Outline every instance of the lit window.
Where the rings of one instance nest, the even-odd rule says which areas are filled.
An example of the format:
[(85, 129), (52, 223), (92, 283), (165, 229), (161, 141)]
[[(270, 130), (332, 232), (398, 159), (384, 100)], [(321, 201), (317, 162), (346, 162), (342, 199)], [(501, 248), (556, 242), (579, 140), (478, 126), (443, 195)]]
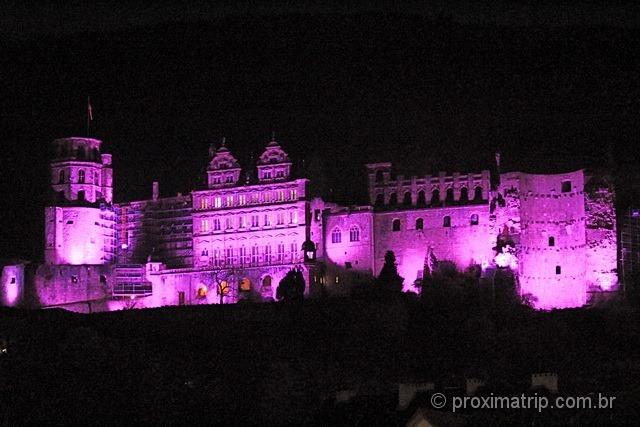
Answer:
[(473, 214), (471, 215), (470, 224), (473, 225), (478, 225), (479, 223), (479, 218), (477, 214)]
[(245, 277), (240, 280), (240, 291), (243, 292), (250, 292), (252, 287), (252, 285), (250, 279), (246, 277)]
[(290, 199), (293, 200), (297, 200), (297, 190), (295, 189), (291, 189), (290, 192)]
[(562, 184), (561, 191), (564, 193), (568, 193), (572, 191), (572, 182), (570, 181), (563, 181)]
[(201, 198), (200, 201), (200, 209), (208, 209), (208, 199), (206, 198)]
[(290, 212), (290, 223), (295, 224), (298, 222), (298, 211), (296, 210)]
[(232, 219), (230, 218), (226, 218), (225, 221), (225, 229), (227, 229), (228, 230), (233, 228), (232, 223)]
[(280, 225), (284, 224), (284, 213), (282, 212), (278, 212), (277, 215), (277, 225)]
[(350, 241), (352, 242), (356, 242), (360, 240), (360, 236), (359, 229), (357, 226), (352, 226), (350, 229)]
[(451, 227), (451, 220), (450, 216), (445, 216), (443, 219), (443, 227)]
[(214, 207), (216, 208), (220, 208), (222, 204), (221, 202), (221, 198), (220, 196), (216, 196), (214, 199)]
[(241, 207), (242, 206), (246, 204), (246, 195), (242, 194), (238, 196), (238, 203)]
[(424, 222), (422, 218), (418, 218), (417, 220), (416, 218), (416, 230), (423, 230), (424, 224)]
[(197, 298), (202, 299), (206, 298), (208, 290), (206, 286), (204, 285), (203, 285), (197, 289)]
[(227, 197), (226, 195), (226, 206), (229, 207), (233, 206), (233, 197), (232, 195), (228, 195)]
[(555, 238), (552, 236), (551, 235), (548, 239), (548, 246), (552, 247), (555, 246)]
[(201, 232), (208, 232), (210, 228), (209, 228), (210, 226), (209, 219), (202, 219), (201, 222)]
[(271, 192), (266, 192), (263, 194), (263, 198), (265, 203), (269, 203), (271, 200)]
[(401, 230), (401, 223), (399, 219), (394, 219), (392, 223), (392, 231), (396, 232)]
[(78, 171), (78, 183), (83, 184), (85, 183), (85, 171), (81, 169), (81, 170)]
[(341, 233), (340, 229), (336, 227), (332, 232), (331, 237), (332, 235), (332, 243), (341, 243)]

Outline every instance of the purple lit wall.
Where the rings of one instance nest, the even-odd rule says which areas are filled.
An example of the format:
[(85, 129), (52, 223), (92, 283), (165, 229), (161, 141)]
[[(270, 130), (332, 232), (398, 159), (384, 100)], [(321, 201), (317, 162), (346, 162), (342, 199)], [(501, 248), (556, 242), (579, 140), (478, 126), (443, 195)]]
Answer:
[(541, 309), (577, 307), (586, 304), (586, 248), (584, 178), (582, 170), (570, 173), (554, 175), (542, 175), (520, 174), (521, 225), (519, 267), (519, 277), (522, 294), (531, 294), (535, 300), (535, 307)]
[(16, 264), (14, 265), (7, 265), (2, 268), (2, 274), (0, 278), (0, 306), (16, 307), (22, 302), (24, 292), (25, 270), (25, 264)]

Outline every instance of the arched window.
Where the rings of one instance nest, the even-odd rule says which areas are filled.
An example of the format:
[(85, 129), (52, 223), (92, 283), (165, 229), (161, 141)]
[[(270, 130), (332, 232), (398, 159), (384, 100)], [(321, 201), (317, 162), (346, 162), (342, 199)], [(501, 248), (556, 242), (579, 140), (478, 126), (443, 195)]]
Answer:
[(408, 206), (409, 206), (412, 204), (411, 197), (411, 193), (407, 191), (408, 192), (405, 192), (403, 199), (403, 205)]
[(423, 230), (424, 224), (423, 218), (420, 218), (416, 219), (416, 230)]
[(450, 205), (454, 203), (454, 192), (453, 188), (448, 188), (446, 191), (446, 195), (445, 200), (446, 204)]
[(401, 230), (401, 223), (399, 219), (394, 219), (392, 223), (392, 231), (396, 232)]
[(59, 173), (59, 178), (58, 183), (61, 184), (65, 182), (66, 175), (64, 170), (60, 170)]
[(331, 234), (332, 242), (333, 243), (341, 243), (341, 232), (339, 228), (337, 227), (335, 228), (334, 228)]
[(355, 225), (350, 228), (350, 241), (352, 242), (356, 242), (360, 240), (360, 235), (359, 228)]
[(418, 192), (417, 202), (417, 206), (424, 206), (426, 205), (425, 192), (423, 191), (419, 191), (421, 192)]
[(474, 201), (478, 202), (483, 200), (482, 191), (482, 187), (478, 186), (474, 188)]
[(376, 173), (376, 179), (375, 177), (376, 182), (382, 182), (383, 180), (383, 172), (380, 170), (379, 169)]
[(397, 205), (397, 197), (396, 193), (391, 193), (390, 197), (389, 198), (389, 204), (390, 206), (394, 206)]
[(439, 206), (440, 204), (440, 193), (438, 189), (434, 189), (432, 192), (431, 203), (432, 206)]
[(551, 235), (548, 239), (548, 246), (552, 247), (555, 246), (555, 238), (552, 236)]
[(468, 201), (468, 190), (466, 187), (462, 187), (460, 191), (460, 196), (459, 201), (462, 203), (467, 203)]
[(479, 223), (479, 218), (477, 214), (472, 214), (470, 219), (470, 223), (472, 226), (480, 224)]
[(78, 171), (78, 183), (80, 184), (84, 184), (85, 182), (85, 171), (81, 169), (81, 170)]
[(443, 219), (443, 227), (451, 227), (451, 220), (450, 216), (445, 216)]
[(378, 194), (376, 197), (375, 202), (375, 206), (383, 206), (384, 204), (384, 198), (383, 194)]

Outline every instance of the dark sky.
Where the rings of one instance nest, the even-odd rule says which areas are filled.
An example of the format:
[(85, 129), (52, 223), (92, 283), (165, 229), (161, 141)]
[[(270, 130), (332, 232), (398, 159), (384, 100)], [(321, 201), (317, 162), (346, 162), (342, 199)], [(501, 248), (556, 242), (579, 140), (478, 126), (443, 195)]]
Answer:
[(250, 9), (250, 3), (164, 5), (148, 8), (137, 2), (123, 9), (99, 3), (71, 2), (68, 8), (18, 6), (0, 17), (0, 28), (5, 35), (0, 46), (0, 125), (3, 148), (0, 172), (3, 225), (0, 237), (0, 258), (19, 256), (40, 259), (42, 240), (42, 207), (46, 204), (48, 148), (53, 138), (85, 134), (86, 96), (91, 95), (95, 118), (93, 134), (105, 141), (105, 150), (114, 154), (117, 201), (149, 197), (152, 180), (159, 179), (164, 196), (191, 190), (202, 176), (208, 145), (224, 136), (243, 165), (248, 165), (250, 154), (259, 155), (273, 130), (300, 168), (302, 160), (325, 172), (325, 195), (339, 201), (361, 200), (365, 189), (363, 164), (368, 161), (394, 160), (406, 171), (475, 170), (492, 167), (493, 152), (501, 150), (505, 168), (533, 171), (553, 171), (606, 165), (609, 151), (615, 153), (619, 171), (637, 171), (640, 99), (638, 8), (617, 5), (604, 7), (575, 3), (561, 9), (546, 4), (536, 7), (455, 3), (445, 7), (444, 2), (398, 10), (383, 4), (334, 9), (321, 2), (306, 2), (304, 6)]

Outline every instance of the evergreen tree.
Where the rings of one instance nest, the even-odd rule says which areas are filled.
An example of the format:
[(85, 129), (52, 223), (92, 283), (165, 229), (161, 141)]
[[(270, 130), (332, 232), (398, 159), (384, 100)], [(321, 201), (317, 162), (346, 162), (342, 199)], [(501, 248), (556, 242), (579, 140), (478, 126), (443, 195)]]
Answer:
[(304, 296), (305, 282), (301, 270), (290, 270), (280, 282), (276, 292), (276, 298), (281, 301), (290, 302), (301, 302)]
[(378, 277), (377, 282), (380, 289), (386, 293), (401, 293), (404, 279), (398, 274), (395, 254), (391, 251), (387, 251), (384, 260), (384, 264)]

